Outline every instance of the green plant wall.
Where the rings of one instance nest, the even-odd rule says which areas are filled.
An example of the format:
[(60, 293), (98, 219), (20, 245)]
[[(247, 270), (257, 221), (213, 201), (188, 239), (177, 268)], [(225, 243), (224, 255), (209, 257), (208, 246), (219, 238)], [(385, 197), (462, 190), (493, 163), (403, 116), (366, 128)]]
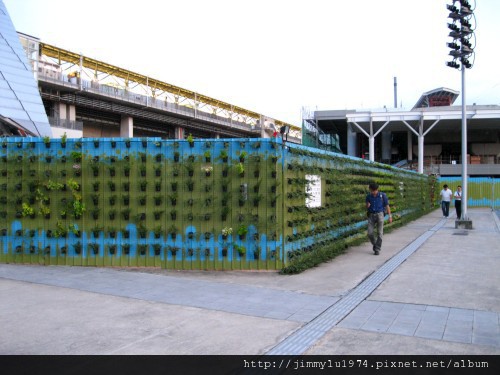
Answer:
[[(293, 270), (297, 263), (323, 248), (344, 246), (346, 240), (361, 233), (366, 222), (364, 215), (364, 195), (369, 182), (375, 179), (388, 194), (393, 211), (400, 222), (422, 214), (433, 206), (432, 194), (435, 185), (427, 177), (360, 160), (295, 145), (283, 145), (279, 139), (217, 139), (186, 141), (137, 138), (75, 139), (7, 138), (0, 144), (0, 262), (98, 266), (138, 266), (177, 269), (218, 269)], [(309, 185), (306, 175), (318, 176), (321, 181), (321, 207), (306, 207)]]

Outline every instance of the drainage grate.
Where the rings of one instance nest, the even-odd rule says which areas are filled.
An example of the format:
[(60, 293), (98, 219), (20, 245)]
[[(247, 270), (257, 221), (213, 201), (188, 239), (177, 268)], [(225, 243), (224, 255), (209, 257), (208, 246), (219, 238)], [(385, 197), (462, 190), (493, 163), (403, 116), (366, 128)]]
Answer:
[(468, 232), (464, 231), (462, 232), (456, 232), (452, 234), (455, 235), (460, 235), (467, 236), (468, 234)]
[(309, 348), (329, 330), (336, 325), (373, 292), (389, 275), (438, 230), (442, 228), (446, 221), (442, 219), (439, 223), (424, 233), (393, 257), (339, 301), (330, 307), (324, 312), (312, 321), (288, 337), (268, 352), (265, 355), (300, 355)]

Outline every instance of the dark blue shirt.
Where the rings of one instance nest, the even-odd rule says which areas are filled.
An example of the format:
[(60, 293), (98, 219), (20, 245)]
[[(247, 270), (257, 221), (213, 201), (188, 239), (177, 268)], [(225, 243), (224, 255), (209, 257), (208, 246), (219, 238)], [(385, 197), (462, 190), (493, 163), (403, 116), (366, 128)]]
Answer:
[(370, 203), (370, 207), (368, 208), (368, 212), (371, 213), (375, 213), (384, 212), (384, 208), (389, 205), (388, 199), (386, 194), (381, 192), (378, 192), (376, 196), (374, 196), (370, 193), (367, 195), (366, 200), (367, 204), (368, 202)]

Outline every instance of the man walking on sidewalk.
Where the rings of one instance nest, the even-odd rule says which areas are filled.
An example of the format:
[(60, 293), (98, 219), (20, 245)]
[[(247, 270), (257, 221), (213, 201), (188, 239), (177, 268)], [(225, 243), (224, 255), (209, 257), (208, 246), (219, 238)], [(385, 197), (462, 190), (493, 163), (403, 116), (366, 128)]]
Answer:
[[(369, 186), (370, 193), (366, 196), (366, 202), (368, 221), (368, 236), (373, 246), (374, 255), (379, 255), (381, 249), (383, 233), (384, 217), (385, 216), (384, 212), (387, 211), (389, 218), (389, 222), (392, 223), (392, 217), (389, 204), (388, 199), (386, 194), (378, 191), (379, 187), (377, 183), (371, 183)], [(375, 237), (374, 233), (375, 225), (377, 228), (377, 237)]]
[(449, 214), (449, 208), (452, 195), (452, 193), (451, 189), (448, 189), (448, 185), (444, 183), (443, 187), (443, 191), (442, 189), (440, 193), (441, 197), (441, 203), (443, 215), (444, 218), (448, 218)]

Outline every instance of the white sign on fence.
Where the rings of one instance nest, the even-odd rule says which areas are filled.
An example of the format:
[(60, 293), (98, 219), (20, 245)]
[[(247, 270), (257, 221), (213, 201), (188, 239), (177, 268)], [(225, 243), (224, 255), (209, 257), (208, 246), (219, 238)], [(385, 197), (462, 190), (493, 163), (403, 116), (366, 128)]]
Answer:
[(305, 177), (307, 181), (306, 188), (305, 188), (308, 195), (306, 198), (306, 207), (310, 208), (317, 207), (321, 207), (321, 177), (318, 175), (306, 175)]

